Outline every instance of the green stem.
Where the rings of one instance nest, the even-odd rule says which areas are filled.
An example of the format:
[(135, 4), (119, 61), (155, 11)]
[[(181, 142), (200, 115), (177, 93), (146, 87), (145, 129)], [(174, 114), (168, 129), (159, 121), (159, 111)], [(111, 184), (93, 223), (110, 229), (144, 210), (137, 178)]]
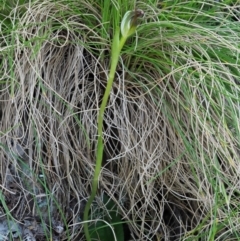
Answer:
[(121, 50), (127, 38), (128, 37), (122, 37), (119, 44), (117, 49), (113, 49), (116, 47), (116, 38), (120, 38), (119, 37), (118, 31), (115, 36), (115, 37), (112, 48), (113, 54), (112, 52), (111, 66), (106, 87), (103, 98), (100, 108), (98, 116), (98, 131), (97, 148), (96, 163), (93, 180), (92, 185), (92, 191), (87, 203), (85, 207), (83, 221), (84, 219), (84, 230), (85, 236), (87, 241), (91, 241), (90, 232), (89, 234), (88, 224), (87, 222), (90, 208), (93, 201), (96, 195), (100, 173), (102, 165), (103, 149), (104, 149), (103, 138), (103, 124), (104, 114), (110, 94), (116, 70)]

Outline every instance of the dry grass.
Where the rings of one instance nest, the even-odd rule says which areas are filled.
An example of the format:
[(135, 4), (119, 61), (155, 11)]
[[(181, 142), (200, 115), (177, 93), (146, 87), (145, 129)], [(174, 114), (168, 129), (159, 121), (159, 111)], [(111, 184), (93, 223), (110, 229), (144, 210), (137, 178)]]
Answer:
[[(201, 47), (203, 32), (198, 35), (191, 32), (176, 39), (174, 35), (157, 42), (152, 39), (152, 46), (170, 56), (171, 66), (165, 62), (159, 68), (138, 56), (138, 52), (130, 55), (123, 53), (105, 115), (104, 130), (105, 143), (104, 162), (100, 180), (100, 188), (97, 202), (101, 205), (101, 195), (104, 191), (115, 200), (123, 217), (131, 231), (133, 240), (177, 240), (186, 234), (185, 240), (210, 230), (217, 219), (220, 224), (215, 240), (225, 240), (231, 229), (237, 233), (239, 220), (237, 213), (239, 193), (239, 99), (237, 99), (239, 88), (235, 82), (236, 78), (229, 70), (231, 66), (221, 62), (202, 61), (193, 54)], [(14, 219), (24, 224), (29, 217), (37, 217), (55, 230), (55, 235), (43, 230), (37, 235), (40, 240), (45, 235), (58, 237), (57, 227), (67, 223), (69, 233), (60, 233), (59, 238), (64, 238), (66, 234), (72, 240), (80, 240), (81, 216), (85, 202), (90, 193), (92, 176), (94, 167), (97, 129), (96, 124), (99, 104), (102, 98), (107, 79), (109, 58), (101, 59), (101, 53), (109, 51), (110, 45), (93, 29), (87, 25), (86, 16), (96, 23), (97, 28), (102, 27), (96, 9), (86, 4), (87, 12), (85, 16), (69, 16), (67, 23), (65, 14), (61, 17), (61, 12), (67, 13), (71, 6), (47, 3), (36, 3), (20, 16), (18, 27), (14, 34), (15, 39), (12, 48), (12, 60), (1, 59), (3, 72), (0, 96), (1, 120), (0, 124), (2, 152), (0, 153), (1, 167), (1, 186), (5, 201)], [(240, 51), (233, 45), (229, 45), (225, 38), (220, 39), (216, 32), (211, 32), (208, 36), (212, 37), (211, 43), (205, 44), (210, 48), (218, 38), (221, 45), (228, 46), (231, 51)], [(154, 53), (144, 49), (144, 36), (140, 36), (139, 51), (144, 55), (154, 59)], [(187, 43), (184, 50), (179, 44), (183, 42)], [(209, 57), (209, 53), (203, 53), (202, 59)], [(224, 90), (222, 83), (230, 86)], [(101, 45), (101, 49), (94, 48), (97, 44)], [(2, 217), (6, 212), (6, 208), (2, 213)], [(228, 121), (235, 118), (233, 122)]]

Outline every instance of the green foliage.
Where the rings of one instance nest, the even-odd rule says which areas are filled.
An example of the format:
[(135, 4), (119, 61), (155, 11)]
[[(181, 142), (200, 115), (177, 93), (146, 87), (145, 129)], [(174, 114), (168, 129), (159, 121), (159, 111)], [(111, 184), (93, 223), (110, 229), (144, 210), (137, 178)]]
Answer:
[(29, 1), (23, 0), (2, 0), (3, 1), (0, 5), (0, 19), (2, 27), (1, 25), (1, 31), (11, 31), (12, 27), (17, 23), (18, 19), (13, 18), (12, 13), (13, 15), (12, 10), (17, 7), (19, 8), (19, 15), (21, 16), (26, 10), (25, 6), (23, 5)]
[[(101, 240), (99, 241), (109, 240), (124, 241), (124, 238), (123, 223), (117, 207), (113, 200), (105, 194), (103, 196), (103, 201), (104, 209), (98, 210), (96, 214), (97, 214), (96, 218), (100, 218), (100, 220), (96, 222), (95, 226), (90, 228), (90, 236), (92, 240)], [(93, 212), (95, 212), (94, 208), (93, 207)], [(96, 207), (97, 210), (100, 207)]]

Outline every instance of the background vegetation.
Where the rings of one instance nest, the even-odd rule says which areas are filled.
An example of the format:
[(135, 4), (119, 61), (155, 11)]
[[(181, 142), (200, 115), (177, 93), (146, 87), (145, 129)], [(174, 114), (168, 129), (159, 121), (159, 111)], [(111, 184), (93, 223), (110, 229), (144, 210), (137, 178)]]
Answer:
[(162, 0), (131, 1), (123, 0), (77, 0), (44, 1), (0, 0), (0, 188), (0, 240), (85, 240), (83, 232), (83, 211), (91, 191), (92, 180), (96, 159), (97, 127), (97, 116), (108, 78), (113, 35), (126, 11), (138, 8), (143, 10), (145, 14), (136, 34), (129, 38), (122, 51), (108, 104), (104, 116), (104, 153), (98, 193), (91, 208), (89, 219), (92, 240), (212, 240), (240, 240), (240, 178), (239, 147), (240, 141), (239, 102), (240, 2), (236, 0), (204, 0), (200, 1)]

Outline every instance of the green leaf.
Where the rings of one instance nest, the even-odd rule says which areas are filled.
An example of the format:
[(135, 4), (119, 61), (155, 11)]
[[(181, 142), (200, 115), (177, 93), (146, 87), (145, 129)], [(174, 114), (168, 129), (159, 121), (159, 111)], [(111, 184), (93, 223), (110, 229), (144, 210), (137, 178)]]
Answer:
[[(121, 217), (116, 206), (116, 205), (113, 200), (109, 198), (105, 193), (103, 197), (103, 202), (106, 209), (107, 209), (108, 213), (106, 213), (103, 209), (101, 215), (102, 213), (103, 217), (102, 220), (105, 220), (103, 221), (99, 221), (96, 223), (94, 228), (91, 228), (90, 233), (91, 239), (94, 240), (104, 241), (109, 240), (114, 240), (114, 237), (112, 229), (114, 230), (115, 235), (117, 239), (117, 241), (124, 241), (123, 221), (122, 223), (121, 218)], [(112, 227), (112, 228), (108, 225), (104, 222), (105, 221), (109, 223)]]

